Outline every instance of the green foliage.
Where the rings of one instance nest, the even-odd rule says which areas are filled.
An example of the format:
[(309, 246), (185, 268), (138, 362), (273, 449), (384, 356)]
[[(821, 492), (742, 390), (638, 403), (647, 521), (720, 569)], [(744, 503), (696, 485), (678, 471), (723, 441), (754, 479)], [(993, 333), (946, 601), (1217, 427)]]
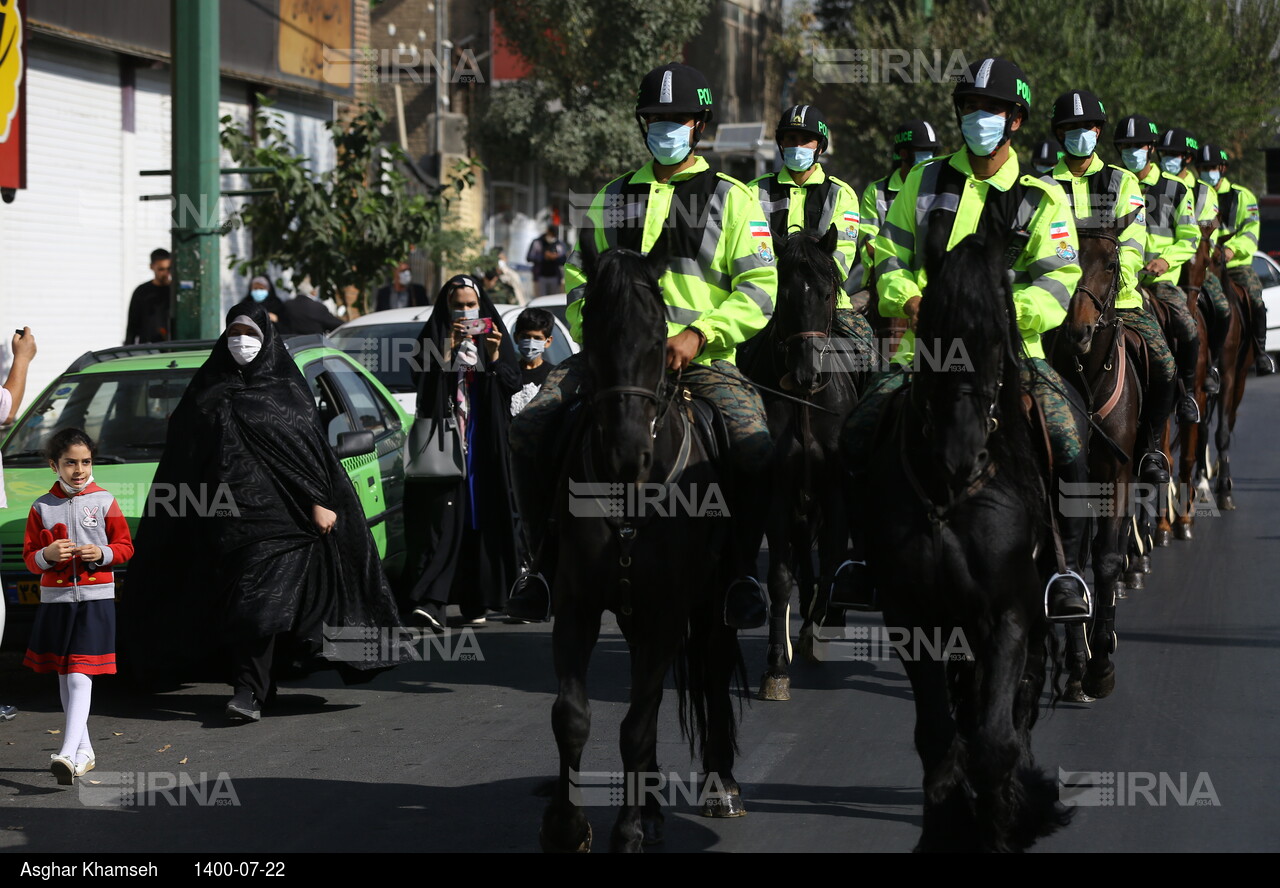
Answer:
[(472, 142), (484, 146), (487, 156), (517, 163), (533, 158), (547, 174), (599, 180), (644, 163), (648, 157), (634, 118), (635, 96), (640, 81), (650, 69), (680, 58), (682, 45), (695, 37), (712, 0), (496, 0), (495, 12), (506, 39), (531, 64), (532, 74), (523, 80), (490, 89), (485, 107), (472, 124)]
[(308, 274), (320, 294), (330, 295), (351, 284), (366, 292), (417, 245), (434, 249), (433, 260), (445, 255), (458, 240), (447, 235), (445, 221), (449, 202), (474, 182), (477, 161), (460, 161), (448, 182), (422, 193), (415, 193), (400, 166), (404, 158), (399, 146), (382, 144), (379, 137), (385, 118), (375, 107), (365, 107), (347, 123), (327, 122), (337, 155), (336, 167), (317, 176), (310, 168), (310, 159), (297, 154), (284, 129), (283, 118), (261, 95), (252, 135), (241, 130), (230, 117), (223, 117), (222, 143), (239, 166), (272, 168), (274, 172), (250, 176), (252, 188), (274, 188), (274, 194), (256, 198), (239, 212), (252, 237), (252, 256), (230, 256), (229, 267), (243, 274), (264, 274), (270, 266), (294, 270), (296, 279)]
[(1014, 139), (1014, 147), (1026, 157), (1035, 143), (1052, 135), (1048, 118), (1054, 97), (1073, 88), (1090, 89), (1101, 97), (1110, 119), (1100, 141), (1100, 154), (1108, 161), (1119, 162), (1110, 142), (1114, 123), (1127, 114), (1144, 113), (1164, 128), (1182, 125), (1202, 140), (1219, 143), (1232, 154), (1231, 178), (1259, 191), (1263, 183), (1263, 148), (1272, 138), (1278, 124), (1276, 95), (1280, 95), (1280, 60), (1271, 55), (1280, 27), (1280, 4), (1268, 0), (936, 0), (931, 17), (923, 14), (919, 0), (815, 0), (793, 7), (782, 33), (771, 48), (779, 60), (794, 69), (793, 101), (811, 101), (821, 106), (833, 123), (833, 165), (856, 182), (868, 182), (891, 167), (892, 130), (904, 119), (921, 116), (935, 124), (946, 151), (963, 148), (950, 96), (954, 85), (919, 68), (924, 78), (913, 83), (896, 74), (872, 83), (822, 83), (814, 54), (830, 48), (920, 51), (931, 64), (937, 50), (944, 67), (957, 50), (968, 64), (989, 55), (1001, 55), (1023, 66), (1033, 86), (1032, 117)]

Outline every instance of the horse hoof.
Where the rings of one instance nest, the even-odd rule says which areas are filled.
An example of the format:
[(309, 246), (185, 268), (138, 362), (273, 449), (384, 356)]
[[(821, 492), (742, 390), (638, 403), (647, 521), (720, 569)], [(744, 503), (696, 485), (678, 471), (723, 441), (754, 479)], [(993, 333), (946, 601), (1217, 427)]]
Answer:
[(1158, 530), (1154, 539), (1156, 547), (1166, 547), (1170, 545), (1172, 535), (1170, 530), (1162, 528), (1163, 529)]
[(766, 674), (762, 679), (759, 694), (759, 698), (764, 701), (772, 701), (781, 702), (790, 700), (790, 681), (789, 676), (771, 676)]
[(1122, 583), (1116, 587), (1116, 599), (1119, 600), (1128, 598), (1128, 591), (1127, 584)]
[(1138, 568), (1143, 575), (1152, 573), (1152, 560), (1150, 554), (1145, 554), (1139, 557)]
[(544, 853), (560, 853), (564, 852), (589, 853), (591, 849), (592, 837), (592, 829), (588, 822), (583, 837), (576, 847), (561, 847), (556, 845), (549, 840), (544, 830), (540, 830), (539, 837), (541, 848)]
[(740, 793), (736, 792), (717, 792), (707, 797), (702, 804), (701, 812), (703, 817), (720, 818), (730, 818), (743, 816), (747, 813), (743, 805)]
[(1091, 667), (1082, 684), (1084, 692), (1098, 699), (1108, 697), (1115, 689), (1115, 666), (1109, 662), (1104, 669), (1096, 670)]
[(1084, 692), (1082, 685), (1080, 681), (1069, 681), (1063, 694), (1063, 700), (1067, 702), (1080, 703), (1088, 703), (1095, 702), (1095, 698)]
[(642, 845), (647, 846), (651, 846), (659, 844), (664, 841), (664, 823), (662, 819), (655, 818), (653, 819), (642, 819)]
[(1127, 588), (1137, 590), (1141, 590), (1145, 588), (1145, 575), (1139, 568), (1138, 570), (1126, 572), (1124, 579), (1124, 583)]
[(1232, 495), (1228, 493), (1220, 499), (1220, 506), (1222, 510), (1227, 511), (1235, 510), (1236, 508)]
[(1175, 527), (1174, 533), (1177, 540), (1182, 541), (1188, 541), (1193, 538), (1192, 527), (1190, 523), (1178, 523)]

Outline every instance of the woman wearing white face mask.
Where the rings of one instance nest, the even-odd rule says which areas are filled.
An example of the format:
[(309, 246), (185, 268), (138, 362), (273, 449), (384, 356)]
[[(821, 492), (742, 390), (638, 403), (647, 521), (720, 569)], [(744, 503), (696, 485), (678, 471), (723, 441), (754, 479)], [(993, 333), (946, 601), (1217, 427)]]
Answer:
[(219, 648), (231, 649), (230, 682), (236, 691), (225, 709), (229, 719), (256, 721), (273, 694), (278, 667), (304, 671), (336, 666), (347, 680), (365, 680), (387, 662), (346, 663), (321, 659), (324, 626), (368, 627), (396, 625), (396, 606), (355, 490), (334, 453), (312, 391), (261, 306), (231, 309), (225, 334), (192, 380), (169, 420), (166, 443), (137, 536), (137, 552), (129, 570), (129, 618), (139, 643), (134, 647), (142, 670), (170, 680), (183, 678), (182, 665), (199, 663)]

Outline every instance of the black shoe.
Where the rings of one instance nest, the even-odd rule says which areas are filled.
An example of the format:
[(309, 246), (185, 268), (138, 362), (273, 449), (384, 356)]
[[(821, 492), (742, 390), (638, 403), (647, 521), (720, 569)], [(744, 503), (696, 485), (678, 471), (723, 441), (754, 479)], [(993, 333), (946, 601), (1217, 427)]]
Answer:
[(1191, 394), (1185, 394), (1180, 397), (1177, 407), (1177, 416), (1179, 421), (1189, 423), (1196, 423), (1200, 422), (1201, 416), (1197, 402)]
[(1275, 362), (1268, 353), (1260, 350), (1257, 354), (1255, 362), (1255, 372), (1257, 376), (1263, 376), (1270, 375), (1276, 372)]
[(410, 614), (410, 621), (414, 624), (434, 632), (444, 632), (447, 622), (444, 605), (433, 601), (427, 601), (414, 608)]
[(1068, 574), (1056, 576), (1053, 580), (1048, 591), (1047, 617), (1054, 621), (1074, 621), (1087, 619), (1089, 613), (1089, 604), (1085, 596), (1086, 591), (1080, 579), (1074, 575)]
[(847, 560), (836, 569), (830, 589), (829, 601), (830, 607), (863, 611), (879, 610), (876, 590), (868, 567), (865, 562)]
[(1204, 383), (1204, 390), (1207, 395), (1215, 396), (1219, 394), (1221, 390), (1221, 380), (1220, 373), (1216, 365), (1211, 365), (1207, 371)]
[(766, 625), (769, 614), (769, 603), (767, 593), (761, 583), (753, 577), (747, 576), (734, 580), (727, 590), (724, 609), (724, 621), (726, 625), (739, 630), (754, 629)]
[(258, 721), (261, 715), (260, 703), (249, 689), (239, 689), (227, 704), (225, 712), (228, 718), (236, 721), (245, 720)]
[(513, 584), (506, 606), (506, 613), (509, 619), (527, 622), (545, 622), (550, 619), (551, 601), (551, 592), (548, 584), (542, 573), (524, 572)]
[(1159, 487), (1169, 485), (1171, 478), (1170, 472), (1164, 454), (1158, 451), (1152, 451), (1144, 455), (1139, 463), (1137, 474), (1140, 480), (1147, 484)]

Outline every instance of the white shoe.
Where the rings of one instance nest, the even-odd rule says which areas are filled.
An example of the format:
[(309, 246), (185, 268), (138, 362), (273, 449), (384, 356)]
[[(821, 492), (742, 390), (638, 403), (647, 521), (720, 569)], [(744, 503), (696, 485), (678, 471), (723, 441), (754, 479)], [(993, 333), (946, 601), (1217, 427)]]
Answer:
[(72, 785), (76, 774), (77, 767), (73, 759), (57, 754), (50, 754), (51, 761), (50, 770), (55, 776), (59, 785)]
[(82, 777), (89, 771), (94, 770), (96, 763), (96, 757), (90, 757), (85, 761), (76, 763), (75, 776), (78, 777)]

